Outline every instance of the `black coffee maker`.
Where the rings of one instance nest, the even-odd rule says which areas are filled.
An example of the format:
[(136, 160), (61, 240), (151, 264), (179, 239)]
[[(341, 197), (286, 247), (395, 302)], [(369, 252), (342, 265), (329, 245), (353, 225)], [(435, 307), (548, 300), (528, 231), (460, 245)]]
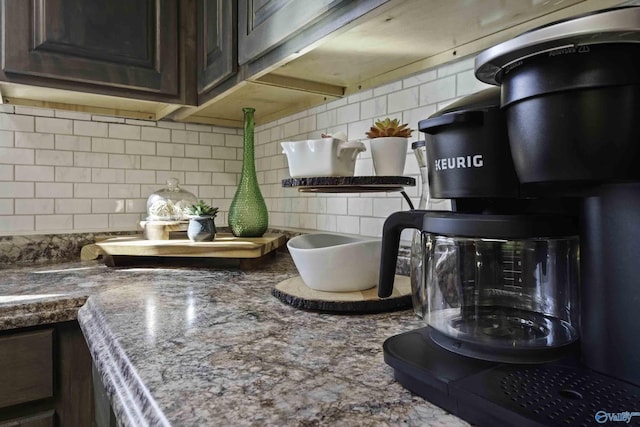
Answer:
[(492, 426), (594, 425), (612, 421), (640, 424), (640, 7), (603, 10), (538, 28), (485, 51), (476, 58), (476, 78), (499, 87), (464, 98), (418, 124), (427, 142), (430, 189), (435, 198), (452, 198), (453, 212), (414, 211), (393, 213), (384, 223), (379, 296), (386, 297), (391, 293), (400, 234), (405, 227), (423, 232), (424, 299), (427, 327), (389, 338), (384, 345), (384, 360), (394, 368), (395, 378), (405, 387), (474, 424)]

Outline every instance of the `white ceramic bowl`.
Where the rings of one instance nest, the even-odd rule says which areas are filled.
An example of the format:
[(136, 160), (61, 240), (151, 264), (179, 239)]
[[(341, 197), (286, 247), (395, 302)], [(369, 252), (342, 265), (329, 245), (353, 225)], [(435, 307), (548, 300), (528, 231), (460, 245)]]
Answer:
[(287, 244), (288, 249), (304, 283), (310, 288), (320, 291), (337, 292), (346, 292), (359, 291), (371, 288), (377, 285), (379, 271), (381, 247), (381, 240), (353, 237), (324, 233), (297, 236), (289, 240)]
[(366, 149), (363, 143), (358, 141), (349, 142), (333, 138), (325, 138), (312, 140), (280, 142), (284, 152), (287, 157), (291, 177), (354, 176), (355, 162), (358, 154)]

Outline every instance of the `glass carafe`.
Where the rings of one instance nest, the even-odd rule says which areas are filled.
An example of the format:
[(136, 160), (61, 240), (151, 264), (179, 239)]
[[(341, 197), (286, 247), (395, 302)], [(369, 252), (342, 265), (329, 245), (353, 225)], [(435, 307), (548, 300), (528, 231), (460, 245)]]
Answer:
[[(427, 310), (427, 296), (424, 279), (424, 267), (423, 260), (427, 249), (425, 246), (427, 242), (419, 231), (415, 231), (412, 239), (410, 261), (410, 276), (412, 292), (412, 301), (415, 314), (420, 318), (424, 318)], [(418, 210), (451, 210), (451, 204), (448, 199), (434, 199), (430, 197), (427, 160), (427, 154), (425, 141), (417, 141), (411, 144), (418, 163), (421, 176), (421, 195), (418, 206)]]

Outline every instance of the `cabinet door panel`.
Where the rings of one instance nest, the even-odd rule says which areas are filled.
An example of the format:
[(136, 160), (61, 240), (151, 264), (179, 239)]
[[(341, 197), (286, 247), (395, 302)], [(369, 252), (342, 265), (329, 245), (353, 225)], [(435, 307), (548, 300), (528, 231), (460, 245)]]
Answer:
[(5, 421), (0, 421), (0, 427), (55, 427), (55, 415), (54, 411), (50, 410), (36, 414)]
[(215, 85), (234, 74), (237, 70), (237, 0), (198, 0), (197, 21), (198, 32), (196, 45), (198, 49), (197, 59), (198, 69), (198, 93), (202, 94)]
[(133, 89), (146, 92), (174, 96), (178, 96), (178, 17), (176, 0), (113, 0), (105, 1), (65, 0), (5, 0), (3, 14), (5, 19), (3, 72), (9, 76), (26, 79), (26, 83), (38, 84), (38, 79), (46, 79), (39, 84), (49, 84), (56, 81), (93, 84), (118, 90)]
[(53, 396), (53, 352), (52, 348), (53, 336), (53, 328), (39, 331), (12, 334), (0, 337), (0, 408)]
[(332, 8), (345, 0), (325, 0), (303, 1), (281, 0), (239, 0), (239, 23), (238, 58), (241, 65), (251, 61), (283, 41), (308, 25), (318, 20)]

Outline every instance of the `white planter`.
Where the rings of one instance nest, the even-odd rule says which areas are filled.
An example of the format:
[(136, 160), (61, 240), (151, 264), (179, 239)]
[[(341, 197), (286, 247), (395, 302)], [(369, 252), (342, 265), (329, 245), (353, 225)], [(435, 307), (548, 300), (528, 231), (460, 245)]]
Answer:
[(376, 176), (403, 176), (408, 147), (408, 138), (398, 137), (383, 137), (370, 139), (371, 153)]

